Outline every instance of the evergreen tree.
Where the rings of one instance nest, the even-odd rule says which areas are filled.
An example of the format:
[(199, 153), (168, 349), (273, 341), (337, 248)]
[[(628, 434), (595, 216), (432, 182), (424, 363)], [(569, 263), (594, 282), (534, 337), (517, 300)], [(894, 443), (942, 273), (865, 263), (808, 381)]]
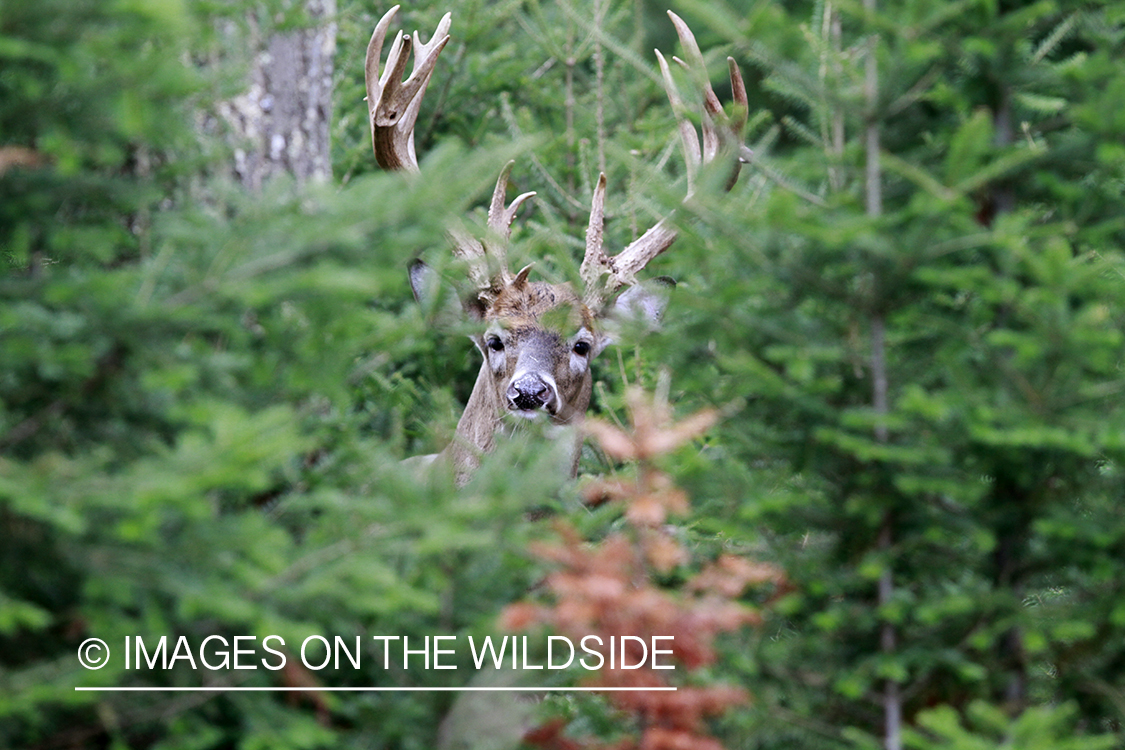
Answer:
[[(767, 614), (763, 629), (727, 634), (702, 680), (745, 686), (752, 700), (706, 729), (730, 747), (1112, 747), (1125, 740), (1122, 340), (1122, 188), (1125, 176), (1122, 9), (1113, 2), (679, 2), (674, 9), (693, 25), (717, 81), (727, 53), (741, 63), (751, 85), (750, 160), (733, 192), (707, 171), (686, 207), (673, 120), (649, 50), (675, 48), (663, 9), (636, 1), (415, 3), (399, 11), (403, 28), (428, 30), (449, 9), (455, 26), (419, 123), (424, 182), (375, 173), (362, 105), (362, 49), (385, 5), (338, 2), (331, 187), (278, 179), (251, 193), (231, 180), (232, 147), (219, 110), (247, 88), (254, 62), (248, 35), (321, 27), (294, 3), (16, 2), (0, 9), (0, 745), (8, 747), (433, 747), (449, 693), (89, 693), (74, 686), (452, 686), (472, 674), (382, 667), (268, 670), (124, 669), (124, 637), (283, 636), (290, 658), (306, 636), (493, 634), (503, 607), (524, 598), (543, 572), (526, 543), (551, 531), (525, 514), (545, 507), (594, 544), (627, 525), (618, 506), (585, 507), (579, 484), (547, 481), (550, 452), (506, 445), (459, 494), (440, 481), (420, 485), (397, 459), (442, 448), (467, 396), (478, 360), (458, 332), (437, 331), (408, 297), (405, 264), (420, 253), (445, 259), (448, 218), (477, 214), (500, 166), (517, 156), (512, 190), (540, 192), (516, 230), (514, 250), (550, 279), (575, 278), (591, 187), (600, 169), (610, 176), (608, 243), (623, 244), (674, 207), (685, 236), (650, 270), (679, 280), (663, 330), (599, 363), (594, 410), (622, 420), (624, 382), (671, 384), (672, 419), (711, 405), (723, 417), (701, 442), (661, 458), (660, 468), (694, 500), (673, 533), (697, 563), (672, 565), (653, 584), (671, 590), (729, 553), (778, 564), (793, 588), (744, 595)], [(571, 721), (551, 732), (616, 737), (627, 728), (604, 700), (545, 701)], [(74, 653), (87, 637), (104, 638), (113, 652), (107, 668), (82, 670)], [(620, 468), (591, 448), (582, 467), (611, 487)]]
[[(902, 722), (929, 728), (910, 741), (924, 747), (935, 734), (955, 746), (1037, 732), (1046, 747), (1057, 737), (1122, 731), (1118, 599), (1120, 512), (1120, 278), (1120, 122), (1087, 116), (1120, 108), (1121, 13), (1117, 6), (982, 3), (885, 5), (823, 3), (800, 25), (776, 8), (745, 18), (722, 6), (697, 10), (763, 67), (766, 97), (780, 97), (773, 128), (756, 134), (763, 189), (739, 203), (707, 202), (698, 231), (708, 250), (688, 259), (706, 291), (690, 300), (697, 316), (682, 333), (698, 347), (666, 351), (674, 371), (694, 373), (685, 390), (714, 389), (718, 401), (746, 400), (715, 449), (720, 467), (699, 467), (700, 481), (732, 521), (711, 525), (732, 537), (759, 523), (798, 582), (788, 614), (742, 668), (767, 696), (755, 734), (760, 745), (808, 741), (902, 746)], [(952, 731), (959, 714), (969, 729)]]
[[(301, 642), (309, 635), (355, 637), (457, 634), (499, 611), (525, 588), (523, 512), (530, 487), (519, 479), (484, 478), (475, 499), (421, 486), (396, 464), (418, 432), (404, 425), (450, 399), (425, 388), (444, 364), (425, 357), (434, 342), (406, 289), (405, 264), (419, 246), (442, 244), (446, 218), (433, 204), (463, 215), (489, 182), (502, 153), (447, 149), (431, 161), (438, 182), (406, 190), (397, 176), (372, 175), (350, 180), (347, 192), (277, 179), (255, 194), (230, 181), (232, 156), (215, 112), (247, 82), (246, 7), (199, 4), (7, 3), (0, 12), (2, 160), (0, 237), (4, 248), (0, 348), (0, 746), (297, 747), (386, 744), (428, 748), (448, 696), (407, 694), (119, 693), (77, 692), (80, 687), (298, 687), (444, 684), (445, 672), (388, 670), (371, 657), (361, 670), (295, 668)], [(125, 667), (125, 638), (143, 637), (151, 653), (163, 635), (169, 657), (182, 636), (196, 649), (210, 636), (257, 638), (252, 670), (208, 669), (200, 652), (151, 668)], [(75, 651), (89, 637), (109, 645), (110, 663), (97, 671), (80, 668)], [(277, 672), (259, 661), (264, 636), (281, 635), (289, 667)], [(259, 13), (289, 31), (302, 15)], [(213, 642), (208, 661), (221, 664), (221, 643)]]

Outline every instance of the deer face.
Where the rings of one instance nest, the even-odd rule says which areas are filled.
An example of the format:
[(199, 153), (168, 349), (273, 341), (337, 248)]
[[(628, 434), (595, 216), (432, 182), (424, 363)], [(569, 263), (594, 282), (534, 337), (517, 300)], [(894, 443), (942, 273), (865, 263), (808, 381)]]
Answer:
[(576, 413), (581, 414), (588, 405), (591, 389), (590, 361), (603, 349), (607, 338), (599, 333), (592, 313), (568, 286), (526, 281), (518, 286), (514, 284), (502, 289), (485, 313), (486, 331), (473, 339), (485, 359), (497, 403), (510, 413), (530, 418), (546, 413), (554, 422), (569, 423)]
[[(630, 286), (603, 315), (596, 314), (568, 285), (527, 281), (528, 266), (514, 278), (496, 279), (486, 288), (479, 288), (461, 305), (464, 312), (482, 331), (470, 337), (484, 358), (478, 377), (457, 427), (455, 439), (444, 452), (456, 469), (458, 484), (465, 484), (482, 455), (493, 449), (495, 432), (503, 429), (505, 417), (549, 420), (553, 425), (564, 426), (580, 421), (589, 405), (592, 391), (591, 361), (612, 341), (611, 332), (621, 317), (641, 319), (649, 324), (658, 322), (672, 281), (663, 278), (655, 284)], [(438, 274), (419, 260), (410, 267), (410, 283), (416, 299), (425, 305), (438, 290)], [(578, 442), (574, 443), (572, 474), (577, 470)], [(579, 433), (571, 430), (571, 437), (578, 440)]]
[[(591, 362), (613, 340), (606, 324), (623, 316), (640, 316), (650, 323), (657, 323), (664, 306), (668, 281), (663, 280), (653, 288), (634, 286), (620, 296), (604, 317), (596, 315), (568, 285), (526, 281), (526, 269), (514, 279), (464, 303), (465, 314), (483, 326), (483, 331), (470, 337), (485, 360), (471, 401), (491, 405), (493, 413), (484, 418), (491, 422), (506, 413), (530, 419), (545, 415), (555, 423), (568, 424), (584, 413), (589, 404), (592, 387)], [(416, 298), (423, 303), (437, 288), (435, 273), (419, 261), (411, 267), (411, 284)]]

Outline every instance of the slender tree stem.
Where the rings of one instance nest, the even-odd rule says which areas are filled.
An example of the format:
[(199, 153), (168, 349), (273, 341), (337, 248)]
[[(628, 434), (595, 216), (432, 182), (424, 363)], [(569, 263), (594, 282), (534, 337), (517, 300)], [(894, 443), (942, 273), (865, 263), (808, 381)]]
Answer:
[[(878, 218), (883, 214), (880, 158), (881, 138), (878, 105), (879, 80), (877, 58), (877, 35), (873, 34), (869, 38), (865, 66), (864, 89), (865, 96), (866, 212), (869, 217)], [(887, 417), (889, 413), (885, 318), (881, 312), (875, 312), (871, 319), (871, 346), (873, 393), (873, 405), (876, 416), (875, 437), (881, 444), (888, 441)], [(895, 679), (887, 679), (884, 688), (884, 729), (886, 750), (901, 750), (902, 700), (900, 686)], [(888, 559), (878, 584), (878, 602), (881, 608), (890, 603), (894, 593), (893, 568), (889, 556), (893, 548), (895, 532), (893, 511), (888, 508), (884, 515), (878, 539), (878, 548)], [(893, 655), (897, 646), (897, 633), (892, 623), (884, 622), (881, 627), (880, 638), (881, 651)], [(876, 10), (876, 0), (864, 0), (865, 13), (874, 14)], [(879, 279), (876, 279), (876, 295), (879, 291)]]
[[(567, 174), (566, 187), (568, 195), (573, 195), (575, 188), (575, 154), (576, 140), (574, 125), (575, 106), (574, 83), (574, 71), (576, 64), (574, 53), (574, 25), (571, 21), (568, 25), (567, 37), (565, 49), (566, 54), (564, 87), (565, 93), (565, 130), (567, 149)], [(577, 215), (572, 207), (568, 213), (573, 222)]]
[[(1002, 664), (1008, 667), (1007, 683), (1004, 688), (1003, 699), (1012, 715), (1017, 715), (1023, 712), (1026, 700), (1027, 667), (1021, 628), (1015, 625), (1001, 637), (998, 648)], [(1021, 588), (1018, 560), (1026, 531), (1025, 524), (1018, 524), (1001, 532), (997, 542), (997, 587), (1007, 588), (1018, 595)], [(1009, 147), (1013, 139), (1012, 91), (1010, 87), (1001, 82), (993, 116), (995, 144), (998, 148)], [(995, 216), (1015, 210), (1015, 195), (1011, 185), (1003, 184), (994, 187), (991, 191)], [(1013, 498), (1019, 493), (1012, 489)]]
[[(1013, 141), (1012, 108), (1012, 97), (1011, 88), (1002, 84), (994, 117), (995, 142), (998, 147), (1003, 148), (1009, 146)], [(996, 214), (1006, 213), (1015, 209), (1014, 193), (1010, 185), (1001, 185), (994, 189)]]
[[(880, 161), (881, 137), (877, 111), (878, 99), (878, 72), (876, 52), (877, 36), (873, 34), (868, 41), (868, 47), (866, 59), (864, 87), (866, 106), (865, 144), (866, 154), (866, 203), (868, 215), (874, 217), (882, 216), (881, 168)], [(875, 12), (875, 0), (864, 0), (864, 9), (870, 13)]]
[[(595, 105), (598, 167), (603, 174), (606, 170), (606, 160), (605, 145), (606, 141), (605, 120), (604, 65), (604, 50), (599, 36), (595, 34), (594, 39), (595, 87), (596, 99)], [(599, 31), (603, 31), (606, 9), (606, 0), (594, 0), (595, 26)]]
[(827, 95), (828, 86), (837, 87), (842, 79), (839, 62), (842, 52), (842, 24), (840, 14), (832, 2), (826, 2), (822, 23), (822, 37), (826, 40), (825, 52), (822, 59), (820, 70), (821, 84), (824, 89), (823, 105), (826, 113), (825, 122), (822, 134), (830, 165), (828, 171), (829, 184), (833, 192), (837, 192), (843, 188), (843, 172), (840, 166), (840, 160), (844, 151), (845, 129), (843, 108), (837, 104), (830, 104)]
[(876, 421), (874, 430), (876, 438), (880, 443), (886, 443), (889, 437), (886, 421), (889, 412), (888, 395), (888, 380), (886, 368), (885, 337), (885, 320), (881, 314), (876, 314), (871, 319), (871, 361), (873, 382), (872, 387), (873, 405), (876, 416)]

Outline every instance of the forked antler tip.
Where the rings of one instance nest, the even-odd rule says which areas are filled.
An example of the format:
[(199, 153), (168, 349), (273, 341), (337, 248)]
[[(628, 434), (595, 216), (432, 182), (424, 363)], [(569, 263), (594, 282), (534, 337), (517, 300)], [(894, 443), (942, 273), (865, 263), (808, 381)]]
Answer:
[[(444, 14), (429, 42), (423, 43), (417, 30), (413, 35), (401, 32), (396, 34), (385, 64), (381, 64), (382, 48), (399, 5), (395, 5), (384, 14), (377, 24), (367, 47), (365, 63), (365, 86), (373, 149), (379, 165), (386, 169), (418, 172), (418, 166), (413, 144), (413, 130), (421, 105), (421, 99), (436, 65), (438, 56), (450, 39), (448, 32), (451, 24), (451, 13)], [(414, 65), (409, 77), (404, 80), (408, 59), (413, 53)]]
[(415, 30), (413, 37), (416, 45), (419, 51), (418, 55), (428, 55), (435, 49), (434, 55), (442, 49), (449, 40), (449, 31), (451, 27), (451, 22), (452, 16), (451, 12), (446, 12), (440, 20), (438, 25), (428, 43), (422, 44), (421, 37), (419, 30)]
[(489, 225), (495, 231), (505, 234), (513, 221), (520, 206), (525, 202), (536, 195), (535, 190), (518, 195), (507, 207), (505, 199), (508, 180), (516, 160), (509, 160), (502, 169), (497, 179), (489, 210)]

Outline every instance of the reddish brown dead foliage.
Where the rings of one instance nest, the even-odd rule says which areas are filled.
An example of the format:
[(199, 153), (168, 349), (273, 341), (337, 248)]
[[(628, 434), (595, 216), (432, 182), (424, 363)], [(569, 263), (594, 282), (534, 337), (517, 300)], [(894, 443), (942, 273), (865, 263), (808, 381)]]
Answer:
[[(601, 669), (583, 684), (607, 687), (678, 687), (675, 692), (624, 691), (607, 693), (607, 701), (633, 720), (637, 736), (608, 745), (597, 741), (567, 737), (563, 720), (554, 720), (530, 732), (524, 739), (531, 746), (553, 750), (722, 750), (719, 742), (707, 734), (705, 720), (749, 700), (749, 694), (740, 687), (691, 684), (690, 672), (713, 663), (717, 657), (714, 642), (718, 634), (761, 623), (759, 612), (737, 600), (749, 585), (783, 585), (783, 574), (775, 567), (725, 553), (676, 588), (661, 588), (653, 579), (690, 563), (690, 553), (664, 524), (668, 516), (688, 513), (688, 497), (652, 461), (702, 434), (716, 419), (715, 412), (705, 411), (673, 424), (667, 404), (648, 401), (635, 391), (629, 395), (632, 432), (592, 419), (586, 427), (611, 457), (639, 462), (635, 481), (603, 480), (586, 487), (587, 499), (593, 503), (624, 502), (628, 530), (588, 544), (570, 525), (557, 524), (557, 542), (535, 544), (531, 552), (555, 566), (541, 587), (551, 595), (549, 604), (521, 602), (506, 609), (501, 624), (516, 631), (542, 625), (576, 643), (589, 634), (621, 644), (621, 636), (636, 636), (650, 644), (653, 636), (673, 636), (660, 647), (672, 649), (672, 658), (662, 655), (660, 664), (675, 663), (676, 670), (653, 670), (651, 657), (642, 669)], [(623, 652), (632, 665), (643, 659), (642, 646), (626, 640)]]

